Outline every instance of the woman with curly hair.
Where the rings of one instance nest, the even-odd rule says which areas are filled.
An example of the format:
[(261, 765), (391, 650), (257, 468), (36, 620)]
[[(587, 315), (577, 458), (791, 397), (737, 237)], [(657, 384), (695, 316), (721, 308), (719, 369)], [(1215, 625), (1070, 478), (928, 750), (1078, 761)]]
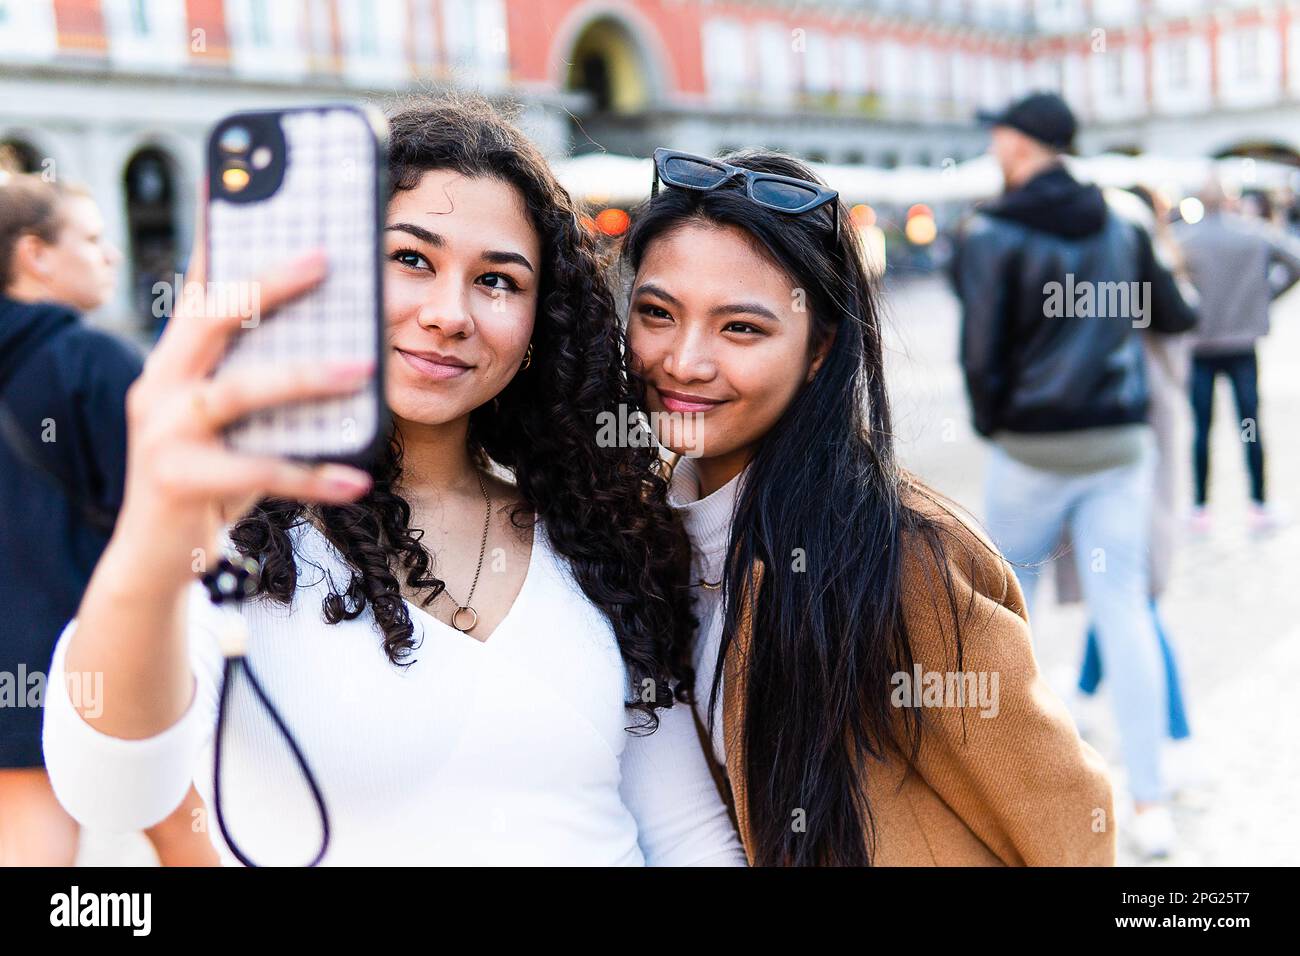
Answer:
[[(122, 829), (145, 827), (170, 812), (193, 780), (211, 804), (212, 751), (221, 678), (218, 613), (192, 578), (195, 548), (212, 549), (230, 520), (229, 542), (261, 564), (260, 595), (239, 607), (250, 632), (248, 660), (280, 710), (317, 779), (332, 824), (325, 864), (384, 863), (743, 864), (743, 856), (698, 744), (691, 715), (669, 690), (692, 622), (683, 583), (685, 545), (649, 448), (603, 446), (596, 440), (599, 414), (634, 403), (614, 302), (570, 199), (524, 136), (480, 100), (446, 101), (408, 108), (391, 118), (385, 252), (387, 397), (393, 419), (392, 440), (368, 473), (337, 464), (313, 467), (237, 455), (220, 443), (221, 426), (270, 404), (356, 390), (375, 370), (363, 367), (287, 369), (278, 378), (227, 371), (209, 377), (238, 316), (177, 315), (129, 396), (130, 454), (123, 514), (80, 608), (56, 649), (45, 726), (46, 754), (57, 796), (83, 823)], [(265, 712), (234, 697), (220, 739), (223, 834), (211, 837), (225, 860), (236, 855), (224, 833), (261, 863), (305, 863), (321, 841), (320, 823), (285, 742)], [(264, 312), (311, 288), (324, 274), (321, 262), (308, 256), (262, 280)], [(103, 694), (89, 704), (59, 690), (69, 676), (103, 674)]]

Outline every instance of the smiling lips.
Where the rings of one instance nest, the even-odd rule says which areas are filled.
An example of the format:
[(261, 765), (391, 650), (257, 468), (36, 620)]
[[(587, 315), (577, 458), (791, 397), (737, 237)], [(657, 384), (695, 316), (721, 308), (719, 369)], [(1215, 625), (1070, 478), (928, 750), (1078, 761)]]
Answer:
[(707, 397), (669, 390), (655, 386), (662, 403), (668, 411), (679, 413), (702, 413), (707, 412), (723, 404), (725, 400), (707, 398)]
[(445, 380), (461, 376), (473, 367), (459, 358), (430, 351), (413, 352), (394, 347), (396, 350), (413, 370), (425, 377), (437, 380)]

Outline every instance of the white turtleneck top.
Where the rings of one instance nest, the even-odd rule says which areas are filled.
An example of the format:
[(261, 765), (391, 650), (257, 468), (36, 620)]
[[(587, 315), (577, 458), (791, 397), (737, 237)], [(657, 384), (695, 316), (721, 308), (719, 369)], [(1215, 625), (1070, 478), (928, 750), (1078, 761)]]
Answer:
[[(196, 693), (187, 712), (171, 727), (148, 739), (120, 739), (97, 731), (73, 706), (63, 664), (74, 619), (57, 644), (49, 677), (44, 729), (45, 762), (57, 797), (75, 818), (87, 825), (112, 830), (144, 830), (177, 807), (192, 781), (207, 804), (208, 818), (200, 821), (226, 864), (236, 863), (217, 826), (213, 794), (213, 741), (224, 664), (217, 640), (231, 613), (241, 615), (249, 628), (248, 662), (295, 736), (323, 792), (333, 830), (325, 865), (410, 864), (745, 865), (745, 857), (709, 771), (690, 711), (680, 706), (661, 711), (658, 731), (635, 737), (624, 730), (638, 715), (625, 709), (630, 683), (609, 621), (586, 597), (539, 523), (523, 588), (506, 617), (484, 643), (457, 631), (412, 604), (407, 605), (420, 642), (408, 667), (393, 666), (385, 654), (369, 605), (357, 619), (326, 625), (320, 611), (330, 580), (342, 587), (350, 575), (341, 555), (319, 530), (305, 522), (292, 530), (300, 580), (290, 607), (255, 598), (233, 612), (213, 607), (197, 582), (190, 595), (187, 635)], [(222, 803), (235, 842), (258, 864), (306, 863), (320, 844), (319, 815), (290, 752), (245, 681), (239, 681), (223, 736)]]
[[(710, 495), (701, 498), (699, 474), (692, 458), (681, 457), (674, 468), (669, 490), (669, 503), (680, 513), (692, 547), (692, 590), (695, 613), (699, 621), (693, 652), (693, 661), (696, 672), (695, 686), (696, 708), (704, 725), (708, 727), (708, 711), (722, 633), (722, 590), (705, 587), (700, 582), (721, 583), (735, 504), (744, 472)], [(712, 731), (712, 747), (715, 759), (724, 766), (726, 761), (722, 721), (722, 689), (720, 684)]]

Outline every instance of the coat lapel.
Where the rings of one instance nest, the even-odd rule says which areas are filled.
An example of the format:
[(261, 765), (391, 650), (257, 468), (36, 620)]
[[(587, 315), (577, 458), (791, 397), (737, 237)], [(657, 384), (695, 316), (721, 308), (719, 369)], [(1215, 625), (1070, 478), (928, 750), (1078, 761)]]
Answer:
[(764, 572), (762, 561), (755, 560), (750, 577), (742, 594), (736, 635), (728, 649), (724, 662), (723, 689), (723, 737), (726, 755), (727, 776), (730, 785), (739, 832), (749, 863), (753, 863), (752, 840), (750, 830), (745, 776), (744, 727), (744, 707), (746, 698), (747, 662), (752, 640), (752, 613)]

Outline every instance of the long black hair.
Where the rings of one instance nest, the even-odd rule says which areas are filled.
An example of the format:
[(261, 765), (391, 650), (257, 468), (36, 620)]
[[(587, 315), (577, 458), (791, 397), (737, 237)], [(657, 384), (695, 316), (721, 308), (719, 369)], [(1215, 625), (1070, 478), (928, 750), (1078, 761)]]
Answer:
[[(735, 638), (755, 560), (764, 564), (762, 583), (750, 602), (752, 640), (745, 666), (747, 678), (743, 740), (753, 861), (758, 865), (867, 865), (873, 852), (874, 828), (864, 780), (873, 762), (899, 754), (912, 761), (920, 744), (920, 712), (890, 706), (890, 675), (912, 671), (913, 658), (902, 607), (904, 549), (922, 539), (944, 571), (942, 528), (909, 505), (904, 490), (911, 480), (896, 465), (883, 363), (880, 311), (847, 209), (840, 205), (840, 235), (833, 241), (831, 207), (795, 217), (760, 207), (737, 188), (722, 187), (707, 193), (667, 187), (637, 210), (624, 247), (625, 264), (635, 272), (653, 241), (692, 221), (739, 227), (804, 291), (812, 325), (810, 345), (830, 344), (821, 366), (758, 445), (741, 484), (731, 529), (723, 593), (723, 633), (708, 713), (714, 713), (726, 655)], [(724, 158), (735, 166), (816, 181), (815, 173), (793, 157), (747, 149)], [(951, 579), (943, 579), (954, 615)]]
[[(501, 180), (519, 190), (541, 242), (541, 275), (531, 363), (496, 398), (471, 413), (468, 440), (471, 455), (482, 468), (494, 463), (513, 475), (522, 502), (511, 517), (517, 527), (541, 519), (554, 549), (566, 559), (584, 593), (609, 618), (634, 692), (628, 706), (645, 714), (638, 726), (654, 729), (657, 709), (672, 705), (671, 684), (685, 667), (685, 649), (694, 623), (685, 586), (687, 544), (668, 503), (655, 449), (643, 446), (604, 447), (597, 439), (599, 414), (635, 411), (637, 392), (626, 367), (623, 331), (594, 237), (581, 226), (574, 204), (536, 148), (487, 101), (469, 95), (414, 102), (389, 117), (389, 178), (394, 192), (414, 188), (427, 171), (438, 169)], [(326, 596), (322, 612), (329, 623), (355, 618), (370, 607), (392, 663), (408, 663), (416, 643), (413, 624), (400, 590), (399, 573), (430, 602), (443, 590), (417, 529), (410, 528), (411, 508), (398, 489), (402, 471), (402, 438), (395, 428), (373, 468), (373, 489), (354, 504), (313, 507), (315, 519), (353, 569), (347, 586)], [(296, 588), (298, 572), (289, 529), (305, 519), (301, 502), (266, 500), (231, 531), (239, 550), (263, 560), (261, 587), (270, 597), (288, 603)]]

